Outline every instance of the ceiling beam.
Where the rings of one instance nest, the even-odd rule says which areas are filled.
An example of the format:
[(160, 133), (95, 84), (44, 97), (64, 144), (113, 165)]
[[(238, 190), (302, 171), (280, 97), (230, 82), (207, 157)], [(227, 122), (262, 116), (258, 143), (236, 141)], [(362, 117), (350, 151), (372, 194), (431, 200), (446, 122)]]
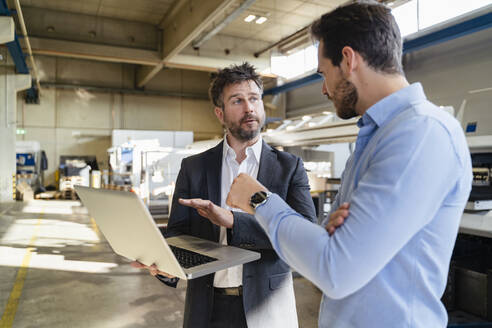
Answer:
[[(156, 51), (116, 46), (105, 45), (82, 42), (69, 41), (45, 38), (31, 37), (30, 40), (33, 54), (40, 55), (100, 61), (118, 63), (122, 63), (142, 65), (137, 72), (137, 80), (148, 74), (153, 68), (161, 62), (159, 53)], [(226, 58), (222, 58), (211, 55), (198, 57), (191, 55), (180, 54), (175, 56), (171, 60), (167, 62), (166, 67), (173, 68), (203, 71), (211, 72), (223, 67), (237, 62), (237, 60), (233, 60)], [(246, 60), (259, 67), (266, 66), (262, 59), (251, 57)], [(275, 77), (274, 75), (266, 74), (265, 77)]]
[(218, 18), (236, 1), (234, 0), (210, 0), (204, 1), (192, 0), (188, 0), (188, 2), (181, 6), (174, 16), (174, 19), (168, 25), (163, 32), (162, 59), (160, 63), (151, 69), (145, 68), (139, 74), (140, 78), (137, 83), (138, 87), (143, 87), (175, 56), (203, 32), (207, 26)]
[(179, 11), (185, 4), (188, 0), (175, 0), (171, 7), (169, 11), (168, 10), (159, 24), (159, 28), (164, 29), (166, 29), (173, 20), (176, 15)]
[[(202, 56), (198, 57), (193, 55), (179, 54), (174, 57), (171, 61), (166, 64), (166, 67), (169, 67), (194, 70), (207, 71), (213, 72), (230, 65), (239, 63), (236, 59), (212, 57), (206, 57)], [(251, 57), (246, 60), (257, 67), (266, 66), (263, 60), (257, 58)], [(276, 78), (277, 76), (273, 74), (263, 73), (259, 74), (264, 77)]]
[(134, 64), (143, 65), (157, 65), (160, 61), (160, 57), (157, 51), (105, 45), (82, 42), (67, 41), (43, 38), (31, 37), (30, 40), (32, 50), (34, 54), (53, 56), (74, 58), (113, 62)]

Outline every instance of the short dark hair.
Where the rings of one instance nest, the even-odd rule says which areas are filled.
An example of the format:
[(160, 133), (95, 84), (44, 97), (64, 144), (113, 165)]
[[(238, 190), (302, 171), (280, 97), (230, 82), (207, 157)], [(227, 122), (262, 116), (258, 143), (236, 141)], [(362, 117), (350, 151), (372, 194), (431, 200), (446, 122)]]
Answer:
[(311, 33), (315, 39), (323, 41), (323, 56), (331, 60), (334, 66), (339, 66), (342, 59), (342, 47), (348, 46), (359, 53), (369, 66), (377, 71), (392, 74), (403, 74), (402, 61), (402, 41), (400, 31), (389, 7), (374, 1), (365, 1), (341, 6), (323, 16), (312, 24)]
[(217, 107), (224, 108), (223, 93), (224, 88), (230, 85), (243, 82), (244, 81), (254, 81), (262, 93), (263, 89), (263, 83), (259, 74), (257, 74), (254, 66), (246, 62), (241, 65), (232, 65), (223, 69), (212, 75), (212, 81), (209, 90), (209, 95), (213, 104)]

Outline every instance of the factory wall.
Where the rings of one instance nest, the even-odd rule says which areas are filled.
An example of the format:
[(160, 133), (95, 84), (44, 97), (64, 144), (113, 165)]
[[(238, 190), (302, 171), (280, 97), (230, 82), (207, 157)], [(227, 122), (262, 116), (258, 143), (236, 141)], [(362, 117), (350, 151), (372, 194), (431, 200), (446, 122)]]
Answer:
[[(492, 135), (492, 117), (491, 113), (492, 93), (492, 28), (404, 55), (403, 62), (406, 76), (410, 83), (421, 82), (428, 98), (437, 105), (454, 107), (456, 113), (460, 108), (464, 100), (467, 100), (462, 123), (464, 128), (468, 122), (478, 122), (476, 133), (470, 133), (466, 135)], [(321, 94), (322, 83), (318, 82), (307, 86), (290, 91), (286, 94), (287, 102), (286, 117), (305, 115), (326, 110), (334, 110), (332, 103)], [(345, 162), (349, 155), (347, 144), (342, 145), (322, 145), (317, 149), (335, 152), (335, 163)], [(341, 172), (335, 172), (335, 177), (340, 177)], [(475, 91), (485, 89), (479, 93)]]
[[(82, 89), (43, 88), (39, 105), (27, 104), (21, 99), (17, 102), (17, 127), (25, 130), (25, 135), (17, 135), (17, 140), (38, 140), (48, 156), (49, 168), (45, 175), (45, 184), (54, 183), (54, 173), (58, 166), (60, 155), (96, 155), (100, 166), (107, 169), (107, 158), (106, 151), (111, 145), (111, 130), (116, 129), (149, 130), (173, 130), (194, 131), (195, 140), (206, 139), (222, 135), (222, 129), (215, 116), (211, 104), (206, 98), (209, 81), (209, 73), (172, 69), (164, 70), (147, 85), (147, 90), (203, 95), (203, 99), (152, 95), (126, 94), (115, 92), (101, 92)], [(35, 56), (40, 70), (42, 81), (60, 84), (71, 84), (130, 89), (134, 86), (135, 66), (129, 65), (62, 58)]]
[[(429, 99), (438, 105), (453, 106), (457, 112), (464, 99), (470, 96), (470, 91), (492, 87), (492, 31), (491, 28), (407, 54), (403, 59), (405, 74), (410, 82), (421, 82)], [(287, 115), (295, 113), (308, 114), (302, 110), (311, 107), (314, 112), (320, 112), (319, 107), (326, 103), (326, 108), (333, 108), (326, 98), (321, 95), (322, 84), (320, 82), (291, 91), (287, 93)], [(492, 91), (489, 91), (491, 100), (492, 98)]]

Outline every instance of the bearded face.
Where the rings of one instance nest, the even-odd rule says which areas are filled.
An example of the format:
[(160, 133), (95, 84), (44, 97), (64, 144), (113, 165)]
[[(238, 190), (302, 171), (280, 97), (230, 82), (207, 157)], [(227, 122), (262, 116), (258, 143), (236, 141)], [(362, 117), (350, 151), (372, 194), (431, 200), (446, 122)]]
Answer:
[(241, 141), (248, 141), (254, 139), (260, 132), (265, 122), (265, 117), (264, 112), (261, 116), (250, 113), (246, 113), (243, 117), (238, 120), (235, 120), (227, 115), (227, 111), (224, 110), (224, 125), (226, 129), (230, 132), (233, 137)]
[(222, 108), (216, 107), (215, 111), (217, 116), (227, 131), (230, 136), (241, 142), (249, 141), (258, 136), (265, 122), (265, 113), (261, 96), (262, 92), (256, 84), (252, 81), (245, 81), (233, 84), (226, 87), (223, 92), (224, 104)]
[(327, 97), (333, 101), (338, 116), (343, 119), (348, 119), (354, 117), (358, 115), (355, 109), (358, 99), (358, 93), (355, 85), (346, 79), (342, 77), (335, 87), (334, 91), (332, 96)]

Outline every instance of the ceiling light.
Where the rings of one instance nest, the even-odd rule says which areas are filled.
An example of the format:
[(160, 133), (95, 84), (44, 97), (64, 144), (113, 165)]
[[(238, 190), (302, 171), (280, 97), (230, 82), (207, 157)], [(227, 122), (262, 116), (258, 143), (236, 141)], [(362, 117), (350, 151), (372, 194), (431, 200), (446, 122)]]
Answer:
[(263, 16), (259, 17), (256, 21), (255, 20), (256, 24), (261, 24), (265, 22), (266, 20), (267, 22), (267, 18)]
[(251, 14), (247, 16), (244, 20), (244, 21), (250, 23), (248, 22), (252, 22), (255, 18), (256, 20), (256, 16)]
[(312, 117), (308, 115), (306, 115), (302, 117), (303, 122), (304, 121), (308, 121), (312, 119)]

